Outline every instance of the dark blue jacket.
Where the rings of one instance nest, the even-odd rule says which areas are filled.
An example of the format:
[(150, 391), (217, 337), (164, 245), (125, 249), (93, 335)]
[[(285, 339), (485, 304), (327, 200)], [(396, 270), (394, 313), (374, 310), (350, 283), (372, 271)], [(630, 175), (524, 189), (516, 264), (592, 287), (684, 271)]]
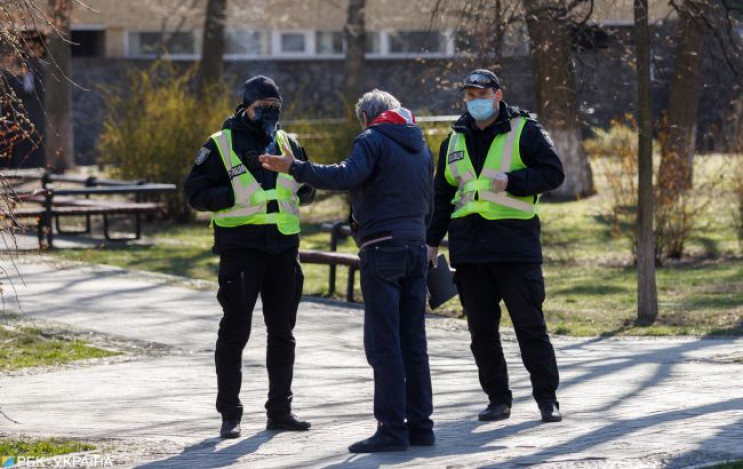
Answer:
[(425, 144), (421, 129), (415, 125), (384, 123), (367, 127), (354, 141), (351, 155), (340, 163), (332, 165), (321, 165), (305, 161), (296, 161), (292, 166), (292, 174), (297, 181), (320, 189), (347, 190), (351, 192), (353, 217), (359, 225), (358, 236), (362, 241), (378, 235), (389, 234), (398, 238), (416, 241), (424, 241), (429, 214), (432, 210), (433, 163), (431, 155)]

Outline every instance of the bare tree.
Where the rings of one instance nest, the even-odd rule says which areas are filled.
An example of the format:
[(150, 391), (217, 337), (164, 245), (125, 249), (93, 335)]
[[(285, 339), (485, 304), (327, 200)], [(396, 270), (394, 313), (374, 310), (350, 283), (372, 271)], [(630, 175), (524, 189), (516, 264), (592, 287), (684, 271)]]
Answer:
[(74, 154), (71, 83), (69, 79), (71, 59), (70, 22), (73, 4), (73, 0), (49, 0), (49, 18), (54, 31), (47, 39), (48, 64), (45, 71), (45, 106), (47, 123), (45, 138), (46, 160), (49, 167), (56, 171), (62, 171), (74, 167)]
[(552, 193), (558, 199), (571, 200), (594, 194), (592, 171), (583, 148), (580, 119), (571, 52), (569, 7), (566, 0), (523, 0), (526, 13), (526, 21), (530, 37), (532, 66), (535, 75), (537, 92), (537, 110), (540, 120), (551, 133), (555, 146), (565, 166), (566, 179), (562, 186)]
[(701, 69), (705, 38), (703, 19), (708, 9), (708, 0), (684, 0), (679, 12), (674, 72), (671, 83), (668, 115), (666, 123), (665, 136), (662, 142), (662, 154), (659, 175), (660, 184), (664, 191), (671, 199), (682, 190), (690, 189), (692, 184), (693, 170), (693, 158), (696, 140), (696, 126), (702, 82)]
[(199, 88), (202, 93), (212, 87), (221, 83), (223, 78), (223, 57), (225, 50), (225, 16), (227, 0), (208, 0), (206, 8), (206, 12), (203, 31), (203, 40), (200, 65), (199, 66)]
[(344, 26), (344, 37), (346, 45), (345, 76), (346, 80), (343, 95), (346, 106), (349, 106), (356, 101), (361, 91), (361, 81), (364, 75), (364, 65), (366, 34), (365, 29), (366, 0), (349, 0), (347, 11), (347, 20)]
[[(498, 70), (508, 48), (521, 46), (525, 39), (516, 34), (525, 24), (529, 35), (530, 54), (537, 92), (537, 111), (540, 120), (551, 133), (555, 146), (563, 161), (566, 172), (566, 179), (562, 186), (551, 194), (556, 198), (570, 200), (591, 195), (594, 191), (592, 172), (582, 145), (581, 122), (576, 90), (572, 52), (572, 28), (577, 21), (584, 22), (592, 15), (593, 0), (481, 0), (452, 4), (443, 0), (436, 0), (431, 17), (431, 23), (444, 14), (453, 15), (458, 19), (458, 29), (466, 32), (461, 39), (466, 47), (472, 51), (472, 57), (479, 65)], [(580, 20), (576, 18), (581, 13)]]
[(634, 0), (634, 7), (638, 86), (639, 134), (638, 179), (637, 253), (637, 277), (638, 309), (637, 324), (644, 326), (651, 325), (657, 319), (658, 309), (655, 275), (655, 255), (653, 225), (653, 189), (652, 174), (653, 170), (652, 157), (652, 102), (650, 72), (650, 39), (647, 0)]

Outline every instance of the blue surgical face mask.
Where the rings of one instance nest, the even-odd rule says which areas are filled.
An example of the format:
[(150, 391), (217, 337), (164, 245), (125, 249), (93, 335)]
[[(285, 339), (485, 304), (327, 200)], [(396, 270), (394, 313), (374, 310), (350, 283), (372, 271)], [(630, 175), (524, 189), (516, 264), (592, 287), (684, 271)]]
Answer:
[(492, 99), (480, 98), (482, 99), (472, 99), (466, 103), (467, 109), (471, 116), (478, 121), (485, 121), (492, 117), (495, 113)]

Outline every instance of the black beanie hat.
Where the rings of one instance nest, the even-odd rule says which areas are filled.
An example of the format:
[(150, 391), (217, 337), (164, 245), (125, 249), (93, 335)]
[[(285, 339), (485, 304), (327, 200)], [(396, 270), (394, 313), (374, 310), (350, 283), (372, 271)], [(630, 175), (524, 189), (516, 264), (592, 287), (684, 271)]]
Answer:
[(267, 77), (259, 75), (249, 79), (244, 82), (243, 87), (242, 104), (246, 107), (256, 100), (267, 98), (276, 98), (282, 100), (278, 87), (274, 81)]

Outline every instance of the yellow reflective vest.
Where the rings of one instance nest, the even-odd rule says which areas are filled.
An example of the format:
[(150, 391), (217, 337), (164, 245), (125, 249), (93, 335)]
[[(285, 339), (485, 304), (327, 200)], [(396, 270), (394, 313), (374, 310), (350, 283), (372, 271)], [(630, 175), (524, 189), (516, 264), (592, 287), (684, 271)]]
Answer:
[(451, 203), (455, 206), (451, 218), (459, 218), (473, 214), (477, 214), (488, 220), (507, 219), (530, 219), (538, 214), (539, 196), (518, 197), (505, 192), (493, 192), (494, 180), (498, 173), (527, 168), (520, 157), (519, 140), (526, 122), (526, 117), (517, 117), (511, 120), (511, 130), (507, 133), (496, 136), (491, 145), (481, 172), (477, 176), (467, 149), (464, 135), (454, 132), (450, 136), (445, 173), (445, 177), (448, 183), (458, 188)]
[[(235, 227), (245, 225), (255, 225), (276, 224), (279, 231), (285, 235), (300, 233), (299, 210), (299, 200), (297, 193), (300, 186), (291, 176), (282, 173), (278, 175), (275, 189), (264, 190), (241, 161), (232, 148), (232, 138), (230, 129), (226, 129), (214, 134), (210, 137), (216, 144), (230, 179), (235, 199), (234, 206), (221, 210), (212, 213), (212, 222), (220, 227)], [(284, 131), (278, 130), (276, 138), (278, 146), (283, 155), (283, 145), (289, 146), (288, 137)], [(280, 211), (276, 213), (267, 213), (267, 203), (276, 199)]]

